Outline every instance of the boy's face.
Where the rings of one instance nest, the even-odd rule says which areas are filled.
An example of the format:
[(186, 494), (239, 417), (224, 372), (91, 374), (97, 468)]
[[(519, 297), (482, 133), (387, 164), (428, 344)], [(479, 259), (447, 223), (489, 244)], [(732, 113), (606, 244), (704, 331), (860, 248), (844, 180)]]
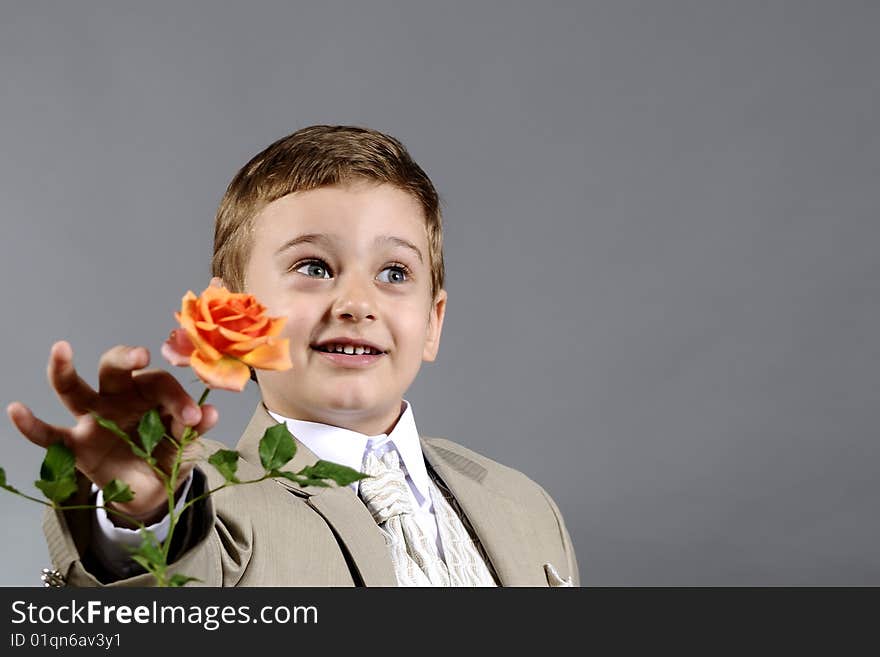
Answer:
[[(370, 435), (389, 432), (399, 416), (402, 397), (414, 379), (423, 361), (433, 361), (437, 354), (445, 310), (446, 292), (441, 290), (434, 301), (430, 297), (431, 272), (424, 216), (420, 204), (410, 195), (390, 185), (360, 182), (292, 194), (270, 203), (256, 216), (252, 250), (245, 272), (246, 292), (254, 294), (272, 316), (286, 316), (287, 322), (282, 336), (290, 339), (292, 369), (282, 372), (258, 371), (262, 399), (270, 409), (286, 416), (344, 427)], [(315, 347), (347, 338), (373, 345), (383, 352), (375, 357), (324, 353)]]

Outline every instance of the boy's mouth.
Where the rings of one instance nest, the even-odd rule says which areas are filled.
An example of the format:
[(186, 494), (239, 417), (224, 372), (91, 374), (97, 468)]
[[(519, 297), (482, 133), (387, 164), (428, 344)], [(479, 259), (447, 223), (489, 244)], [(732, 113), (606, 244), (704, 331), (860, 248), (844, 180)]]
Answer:
[(318, 344), (311, 345), (311, 349), (321, 354), (324, 358), (337, 365), (356, 368), (368, 366), (380, 359), (386, 352), (375, 345), (366, 342), (347, 339), (334, 339)]
[(311, 346), (314, 350), (326, 353), (339, 353), (349, 355), (379, 355), (386, 353), (370, 346), (364, 345), (341, 344), (337, 343), (335, 344), (315, 345)]

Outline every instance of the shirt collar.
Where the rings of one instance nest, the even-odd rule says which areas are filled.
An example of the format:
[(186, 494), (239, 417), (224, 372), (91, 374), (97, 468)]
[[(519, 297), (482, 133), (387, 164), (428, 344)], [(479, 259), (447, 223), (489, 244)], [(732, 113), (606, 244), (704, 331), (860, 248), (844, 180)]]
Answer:
[[(386, 445), (392, 442), (399, 455), (402, 465), (422, 499), (429, 499), (429, 480), (411, 403), (403, 399), (405, 408), (390, 434), (380, 434), (371, 436), (337, 426), (285, 417), (268, 409), (268, 413), (277, 421), (285, 423), (293, 436), (321, 459), (338, 463), (362, 472), (364, 458), (368, 450), (387, 451)], [(357, 481), (350, 485), (357, 494), (359, 487)]]

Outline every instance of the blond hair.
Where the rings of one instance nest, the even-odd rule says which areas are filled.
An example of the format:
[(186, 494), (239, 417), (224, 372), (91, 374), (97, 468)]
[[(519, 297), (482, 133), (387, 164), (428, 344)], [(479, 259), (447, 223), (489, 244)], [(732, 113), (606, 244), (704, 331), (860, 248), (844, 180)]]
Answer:
[(419, 203), (424, 213), (431, 273), (431, 299), (445, 286), (445, 274), (440, 199), (430, 179), (398, 140), (380, 132), (362, 127), (315, 125), (300, 130), (273, 143), (251, 159), (232, 179), (220, 204), (216, 215), (212, 274), (222, 278), (228, 289), (235, 292), (244, 292), (244, 275), (253, 242), (254, 218), (267, 204), (291, 193), (363, 180), (392, 185), (412, 195)]

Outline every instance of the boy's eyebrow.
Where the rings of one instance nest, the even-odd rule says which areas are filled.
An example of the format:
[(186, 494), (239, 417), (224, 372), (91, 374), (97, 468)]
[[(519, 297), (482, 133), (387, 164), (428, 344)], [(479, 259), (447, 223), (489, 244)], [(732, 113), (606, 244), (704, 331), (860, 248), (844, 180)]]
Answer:
[(389, 243), (407, 248), (413, 251), (418, 258), (420, 262), (423, 262), (422, 254), (416, 246), (410, 242), (401, 238), (393, 236), (379, 236), (374, 241), (374, 245), (378, 245), (384, 243)]
[[(276, 251), (276, 256), (295, 246), (302, 243), (316, 243), (329, 247), (334, 240), (324, 234), (318, 233), (309, 233), (295, 237), (288, 241)], [(374, 245), (379, 245), (385, 243), (389, 243), (412, 250), (418, 258), (420, 262), (423, 262), (423, 258), (419, 249), (412, 243), (404, 239), (394, 236), (383, 235), (385, 236), (378, 236), (374, 241)]]

